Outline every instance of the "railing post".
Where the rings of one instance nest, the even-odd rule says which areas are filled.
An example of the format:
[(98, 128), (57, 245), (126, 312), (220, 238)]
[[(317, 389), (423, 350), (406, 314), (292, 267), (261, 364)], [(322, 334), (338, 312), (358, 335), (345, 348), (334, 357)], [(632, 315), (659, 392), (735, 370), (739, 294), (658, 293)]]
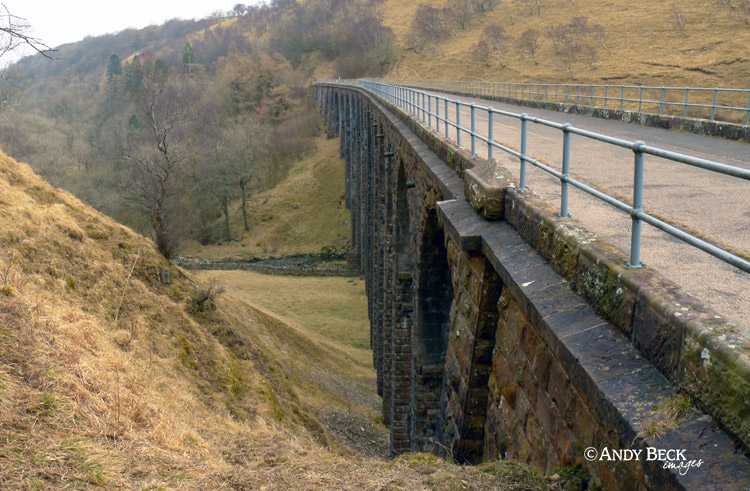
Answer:
[(432, 115), (431, 102), (432, 98), (430, 94), (428, 94), (427, 97), (427, 106), (428, 124), (428, 128), (431, 128), (432, 120)]
[(435, 96), (435, 104), (436, 116), (435, 114), (436, 122), (436, 131), (439, 136), (440, 132), (440, 101), (438, 96)]
[(576, 105), (580, 106), (581, 102), (581, 86), (579, 83), (577, 86), (577, 100)]
[(748, 91), (748, 107), (746, 116), (746, 120), (745, 125), (750, 125), (750, 91)]
[(494, 111), (492, 107), (488, 107), (488, 159), (493, 159), (493, 154), (494, 146), (491, 144), (494, 140)]
[(718, 95), (718, 88), (714, 88), (714, 95), (712, 108), (711, 112), (710, 121), (714, 121), (716, 107), (717, 103)]
[(569, 87), (568, 84), (565, 84), (565, 97), (564, 104), (566, 104), (567, 106), (568, 100), (568, 91)]
[(447, 98), (446, 98), (444, 102), (445, 106), (445, 138), (449, 140), (449, 126), (450, 128), (449, 121), (449, 102)]
[(662, 115), (663, 111), (663, 105), (664, 101), (665, 89), (664, 87), (661, 87), (660, 98), (658, 114), (661, 115)]
[[(422, 121), (423, 123), (427, 121), (427, 116), (426, 118), (424, 111), (425, 107), (424, 98), (425, 94), (426, 93), (422, 92), (420, 94), (422, 97), (422, 102), (423, 103), (419, 104), (419, 109), (421, 110), (422, 114)], [(419, 101), (419, 99), (416, 100)]]
[(620, 108), (621, 112), (623, 110), (624, 98), (624, 85), (622, 85), (621, 88), (620, 104)]
[(569, 177), (570, 163), (570, 156), (571, 136), (570, 129), (572, 125), (568, 123), (563, 126), (562, 130), (564, 135), (563, 148), (563, 157), (561, 183), (561, 210), (558, 218), (565, 219), (571, 218), (568, 211), (569, 185), (567, 181)]
[(643, 93), (643, 91), (644, 89), (642, 85), (640, 88), (639, 107), (638, 111), (639, 113), (642, 112)]
[(685, 118), (687, 117), (689, 100), (689, 94), (690, 88), (686, 86), (685, 93), (685, 102), (684, 106), (683, 117)]
[(607, 107), (608, 97), (608, 93), (609, 85), (605, 85), (605, 89), (604, 104), (604, 109), (608, 108)]
[(558, 87), (557, 83), (556, 85), (555, 83), (555, 90), (554, 99), (554, 103), (557, 103)]
[(519, 189), (526, 189), (526, 167), (527, 145), (527, 122), (528, 114), (524, 113), (521, 116), (521, 147), (520, 170), (520, 182)]
[(642, 221), (637, 215), (643, 212), (644, 171), (644, 153), (639, 149), (646, 144), (642, 141), (638, 141), (633, 144), (633, 150), (635, 154), (633, 198), (633, 208), (631, 212), (632, 222), (631, 241), (630, 262), (624, 266), (630, 269), (635, 269), (644, 268), (640, 260), (641, 236)]
[(460, 116), (460, 103), (457, 99), (456, 104), (456, 141), (458, 146), (462, 145), (461, 144), (461, 137)]
[(594, 86), (595, 85), (591, 84), (591, 88), (590, 105), (593, 106), (594, 106)]
[(471, 156), (476, 156), (476, 107), (473, 102), (470, 107), (471, 121)]

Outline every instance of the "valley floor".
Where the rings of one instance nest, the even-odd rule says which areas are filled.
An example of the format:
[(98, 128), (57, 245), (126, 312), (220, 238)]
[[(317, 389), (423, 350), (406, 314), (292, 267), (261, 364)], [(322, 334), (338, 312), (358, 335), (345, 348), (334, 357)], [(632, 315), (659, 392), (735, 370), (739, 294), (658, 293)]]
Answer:
[[(237, 448), (232, 459), (242, 462), (226, 485), (232, 489), (367, 489), (390, 490), (451, 489), (548, 489), (550, 482), (525, 466), (510, 462), (499, 462), (476, 467), (462, 467), (425, 454), (411, 454), (389, 461), (388, 430), (382, 423), (369, 342), (369, 328), (364, 282), (357, 278), (276, 276), (244, 271), (200, 271), (195, 273), (197, 279), (224, 287), (227, 295), (250, 305), (270, 320), (284, 324), (300, 338), (295, 342), (280, 332), (276, 333), (287, 339), (273, 355), (278, 358), (298, 397), (312, 411), (328, 433), (329, 446), (288, 434), (282, 436), (279, 429), (260, 424), (250, 447)], [(338, 360), (312, 352), (303, 356), (286, 344), (293, 343), (297, 349), (306, 338), (312, 351), (318, 344), (331, 351)]]

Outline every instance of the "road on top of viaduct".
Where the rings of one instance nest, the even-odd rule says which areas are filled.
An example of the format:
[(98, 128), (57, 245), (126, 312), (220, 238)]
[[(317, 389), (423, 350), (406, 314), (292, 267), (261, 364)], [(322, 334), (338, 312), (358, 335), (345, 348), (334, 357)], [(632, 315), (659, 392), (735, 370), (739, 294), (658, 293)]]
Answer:
[[(692, 229), (738, 252), (750, 255), (750, 182), (648, 155), (645, 161), (644, 209), (685, 229)], [(644, 223), (641, 259), (647, 266), (656, 270), (746, 329), (750, 331), (750, 275), (711, 256), (649, 225)], [(512, 105), (476, 98), (428, 91), (452, 99), (516, 113), (522, 113), (631, 141), (641, 140), (652, 146), (750, 169), (750, 144), (591, 117)], [(572, 134), (570, 168), (572, 176), (632, 205), (634, 155), (632, 151)], [(569, 213), (602, 238), (626, 251), (630, 250), (630, 216), (570, 185)], [(528, 122), (527, 154), (561, 171), (563, 137), (562, 131)], [(560, 180), (527, 163), (527, 187), (559, 207), (560, 201)], [(521, 121), (495, 114), (494, 140), (516, 150), (520, 149)], [(496, 148), (493, 156), (510, 170), (518, 181), (520, 173), (520, 160)], [(488, 121), (487, 112), (476, 110), (476, 132), (487, 137)], [(461, 107), (461, 126), (470, 126), (470, 107)], [(476, 149), (478, 156), (487, 157), (487, 145), (477, 139)], [(461, 145), (470, 149), (470, 134), (462, 132)], [(455, 122), (455, 104), (449, 104), (449, 117)], [(455, 140), (455, 128), (450, 127), (450, 138)], [(445, 134), (441, 123), (440, 134)]]

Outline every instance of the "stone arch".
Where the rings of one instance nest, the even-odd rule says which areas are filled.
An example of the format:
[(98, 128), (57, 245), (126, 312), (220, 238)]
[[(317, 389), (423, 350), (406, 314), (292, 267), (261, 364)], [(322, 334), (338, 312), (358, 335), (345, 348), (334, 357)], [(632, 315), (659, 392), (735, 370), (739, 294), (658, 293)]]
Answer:
[[(394, 273), (391, 262), (395, 254), (394, 249), (394, 222), (395, 198), (394, 187), (389, 179), (392, 174), (390, 167), (391, 157), (386, 158), (385, 153), (392, 151), (392, 145), (383, 134), (384, 139), (379, 147), (380, 176), (382, 180), (380, 186), (384, 201), (382, 207), (383, 211), (382, 228), (380, 235), (383, 241), (379, 260), (382, 290), (381, 308), (382, 312), (382, 361), (378, 371), (381, 376), (383, 417), (385, 425), (390, 425), (391, 420), (392, 388), (393, 335), (394, 321), (392, 305), (393, 305), (393, 289)], [(382, 122), (379, 126), (379, 133), (383, 133)]]
[(451, 271), (448, 261), (444, 232), (439, 223), (435, 208), (427, 210), (422, 237), (420, 243), (415, 304), (416, 310), (416, 320), (413, 335), (413, 397), (412, 401), (414, 449), (420, 451), (433, 451), (436, 441), (436, 430), (443, 384), (446, 354), (449, 339), (450, 313), (454, 295)]
[(411, 269), (408, 266), (409, 252), (410, 254), (409, 242), (411, 221), (409, 208), (405, 170), (403, 163), (399, 163), (397, 173), (395, 208), (394, 248), (396, 255), (396, 266), (398, 271), (407, 271)]
[(413, 450), (411, 434), (412, 421), (410, 408), (412, 400), (412, 335), (413, 313), (413, 280), (411, 246), (411, 216), (407, 188), (406, 171), (404, 163), (400, 160), (395, 163), (396, 176), (393, 216), (393, 251), (391, 269), (393, 276), (392, 298), (393, 306), (392, 350), (391, 369), (391, 403), (390, 407), (391, 449), (393, 454), (400, 454)]

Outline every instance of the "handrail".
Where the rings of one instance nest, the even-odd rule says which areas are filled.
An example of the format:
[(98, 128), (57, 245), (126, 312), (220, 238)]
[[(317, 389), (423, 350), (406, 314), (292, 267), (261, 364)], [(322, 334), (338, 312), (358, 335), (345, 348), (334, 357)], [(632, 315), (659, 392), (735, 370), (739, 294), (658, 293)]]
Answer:
[[(441, 134), (441, 121), (445, 137), (450, 138), (450, 128), (454, 128), (457, 144), (461, 146), (461, 132), (467, 133), (471, 137), (470, 147), (472, 156), (476, 155), (476, 145), (477, 139), (487, 145), (488, 155), (492, 159), (494, 147), (520, 159), (520, 189), (526, 189), (526, 163), (530, 164), (558, 178), (561, 183), (560, 219), (570, 218), (568, 211), (568, 192), (571, 185), (597, 198), (630, 215), (632, 220), (630, 258), (625, 267), (635, 269), (644, 267), (640, 260), (642, 221), (647, 223), (737, 268), (750, 273), (750, 261), (725, 249), (717, 246), (645, 212), (643, 208), (645, 155), (650, 155), (734, 177), (750, 181), (750, 170), (651, 146), (641, 141), (630, 141), (621, 139), (544, 119), (464, 102), (414, 88), (366, 80), (360, 81), (338, 80), (339, 83), (358, 85), (409, 113), (430, 128), (434, 117), (436, 133)], [(630, 149), (634, 152), (633, 205), (622, 202), (614, 197), (570, 176), (570, 158), (571, 138), (573, 134), (597, 141)], [(528, 155), (526, 146), (528, 122), (561, 130), (563, 134), (563, 152), (562, 171), (557, 170)], [(521, 123), (521, 151), (514, 150), (493, 139), (494, 115), (518, 119)], [(486, 137), (476, 132), (476, 111), (486, 111), (489, 123), (489, 135)], [(462, 106), (471, 110), (470, 127), (461, 126), (460, 117)], [(455, 121), (450, 119), (452, 108)]]
[(687, 117), (716, 121), (750, 125), (750, 89), (695, 87), (624, 85), (588, 84), (566, 84), (478, 81), (419, 80), (404, 79), (372, 79), (372, 81), (416, 88), (443, 91), (466, 95), (498, 97), (519, 101), (530, 101), (587, 107), (599, 107), (606, 109), (632, 110), (641, 113), (648, 109), (654, 110), (653, 114), (662, 115), (666, 113)]

